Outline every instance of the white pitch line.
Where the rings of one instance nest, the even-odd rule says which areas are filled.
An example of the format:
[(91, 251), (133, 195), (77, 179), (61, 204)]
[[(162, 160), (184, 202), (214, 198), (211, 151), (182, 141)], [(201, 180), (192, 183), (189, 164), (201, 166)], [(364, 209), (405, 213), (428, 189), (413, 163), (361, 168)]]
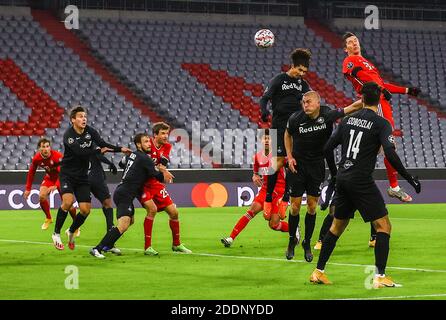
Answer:
[(428, 295), (418, 295), (398, 296), (394, 296), (380, 297), (360, 298), (351, 298), (331, 299), (325, 299), (328, 300), (375, 300), (394, 299), (404, 299), (413, 298), (432, 297), (446, 297), (446, 294), (430, 294)]
[[(237, 259), (242, 259), (262, 261), (274, 261), (290, 263), (303, 263), (308, 264), (308, 262), (301, 260), (288, 260), (280, 258), (262, 257), (238, 256), (217, 254), (205, 253), (191, 253), (190, 255), (224, 258)], [(426, 272), (437, 273), (446, 273), (446, 270), (424, 269), (417, 268), (399, 267), (395, 267), (387, 266), (386, 269), (390, 269), (406, 271)], [(38, 242), (22, 240), (0, 239), (0, 242), (17, 243), (33, 244), (42, 245), (53, 245), (52, 243), (46, 242)], [(367, 267), (374, 266), (370, 265), (360, 264), (338, 263), (329, 262), (328, 265), (344, 266), (349, 267)], [(131, 248), (121, 248), (119, 249), (130, 251), (138, 251), (143, 252), (143, 249)], [(76, 245), (76, 247), (89, 248), (95, 247), (93, 245)], [(316, 264), (314, 262), (310, 264)]]

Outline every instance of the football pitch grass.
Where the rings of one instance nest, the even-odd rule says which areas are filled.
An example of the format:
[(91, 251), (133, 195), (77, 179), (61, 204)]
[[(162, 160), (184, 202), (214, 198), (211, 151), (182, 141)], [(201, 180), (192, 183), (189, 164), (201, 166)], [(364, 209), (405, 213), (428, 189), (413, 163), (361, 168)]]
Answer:
[[(166, 213), (159, 213), (156, 217), (153, 234), (153, 246), (161, 254), (157, 257), (143, 256), (143, 229), (144, 211), (138, 208), (134, 224), (116, 245), (124, 251), (122, 256), (107, 255), (107, 259), (99, 260), (89, 255), (88, 250), (99, 242), (105, 231), (105, 220), (101, 210), (94, 209), (82, 229), (74, 251), (68, 250), (65, 233), (62, 238), (66, 246), (65, 251), (57, 251), (50, 242), (54, 224), (46, 231), (40, 229), (44, 216), (40, 210), (0, 211), (0, 299), (184, 299), (188, 300), (213, 299), (270, 300), (313, 299), (446, 299), (446, 204), (406, 205), (388, 205), (393, 226), (387, 272), (396, 282), (403, 284), (402, 288), (368, 289), (374, 264), (374, 250), (367, 247), (370, 227), (357, 215), (341, 238), (325, 270), (333, 286), (312, 285), (308, 279), (316, 264), (319, 252), (315, 251), (315, 260), (311, 263), (304, 262), (302, 247), (297, 247), (295, 259), (287, 262), (284, 255), (288, 240), (288, 234), (270, 230), (260, 214), (251, 221), (229, 249), (222, 246), (220, 238), (228, 235), (246, 208), (180, 208), (181, 239), (194, 253), (189, 255), (173, 253), (171, 249), (171, 234)], [(318, 211), (316, 228), (312, 243), (316, 240), (326, 212)], [(65, 283), (72, 284), (73, 268), (77, 268), (78, 280), (78, 289), (67, 289)], [(301, 226), (304, 222), (305, 206), (301, 211)], [(70, 225), (72, 218), (68, 217), (63, 230)], [(56, 211), (52, 210), (54, 220)]]

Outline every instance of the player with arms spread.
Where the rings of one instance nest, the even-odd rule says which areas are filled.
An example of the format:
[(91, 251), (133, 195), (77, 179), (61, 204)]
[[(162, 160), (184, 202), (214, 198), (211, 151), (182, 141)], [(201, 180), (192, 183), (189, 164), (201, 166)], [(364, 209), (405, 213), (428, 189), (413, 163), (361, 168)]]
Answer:
[[(250, 221), (254, 217), (263, 210), (263, 206), (266, 195), (266, 184), (271, 168), (271, 161), (269, 129), (266, 129), (264, 134), (262, 137), (262, 143), (265, 149), (255, 154), (254, 159), (253, 174), (252, 179), (255, 185), (261, 188), (255, 198), (248, 211), (239, 220), (234, 227), (229, 237), (222, 238), (221, 241), (225, 247), (230, 247), (234, 240)], [(270, 228), (275, 231), (288, 232), (288, 223), (284, 221), (285, 215), (279, 217), (279, 204), (285, 190), (285, 175), (284, 168), (280, 168), (278, 177), (273, 196), (271, 215), (264, 213), (264, 217), (268, 222)]]
[(342, 144), (342, 153), (336, 180), (335, 210), (333, 223), (323, 240), (321, 251), (317, 265), (310, 278), (311, 283), (331, 284), (324, 272), (326, 264), (336, 245), (338, 239), (347, 227), (350, 219), (354, 218), (354, 214), (357, 209), (365, 222), (372, 222), (377, 232), (375, 251), (375, 258), (376, 274), (372, 285), (376, 288), (398, 286), (391, 278), (385, 275), (385, 270), (389, 252), (389, 244), (391, 225), (383, 198), (372, 176), (375, 166), (378, 153), (382, 147), (387, 158), (395, 169), (412, 185), (418, 194), (421, 190), (421, 185), (417, 178), (410, 175), (402, 164), (400, 159), (395, 151), (394, 140), (390, 123), (377, 114), (378, 106), (381, 94), (381, 87), (372, 81), (364, 84), (361, 91), (364, 104), (364, 109), (344, 119), (325, 146), (325, 154), (332, 154), (337, 145)]
[[(358, 38), (352, 32), (346, 32), (343, 37), (344, 50), (347, 55), (343, 63), (343, 74), (352, 84), (356, 92), (359, 94), (364, 83), (373, 81), (379, 85), (382, 89), (382, 94), (378, 106), (378, 114), (389, 121), (393, 130), (395, 130), (395, 125), (392, 113), (392, 108), (389, 102), (393, 93), (398, 94), (408, 94), (416, 97), (420, 92), (419, 88), (413, 87), (403, 87), (384, 82), (380, 75), (379, 70), (368, 60), (362, 56), (360, 43)], [(412, 202), (412, 197), (405, 192), (398, 184), (398, 175), (396, 170), (392, 167), (387, 158), (384, 161), (390, 186), (387, 191), (388, 195), (398, 199), (403, 202)]]

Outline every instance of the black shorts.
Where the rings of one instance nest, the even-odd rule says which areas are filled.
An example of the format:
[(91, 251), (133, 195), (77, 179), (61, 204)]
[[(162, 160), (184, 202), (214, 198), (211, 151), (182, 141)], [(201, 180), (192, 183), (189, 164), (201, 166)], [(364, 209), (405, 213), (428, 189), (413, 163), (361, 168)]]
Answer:
[(91, 192), (95, 198), (99, 200), (101, 203), (105, 200), (111, 197), (111, 195), (108, 187), (105, 180), (98, 177), (91, 177), (90, 175), (89, 180)]
[(335, 209), (334, 217), (341, 220), (354, 218), (355, 211), (358, 210), (365, 222), (374, 221), (387, 215), (388, 213), (381, 193), (373, 180), (364, 182), (355, 182), (338, 179), (336, 183), (336, 194), (334, 199)]
[[(286, 152), (284, 140), (284, 136), (286, 128), (286, 124), (282, 127), (276, 128), (272, 128), (272, 130), (276, 130), (277, 135), (277, 139), (275, 144), (273, 138), (271, 141), (271, 150), (275, 150), (278, 157), (284, 157), (286, 156)], [(271, 136), (271, 131), (270, 134)]]
[(129, 194), (124, 188), (120, 188), (120, 186), (118, 186), (114, 193), (113, 198), (114, 201), (117, 209), (116, 208), (116, 213), (117, 219), (118, 219), (124, 216), (132, 217), (134, 214), (135, 208), (134, 210), (133, 200), (136, 198), (129, 195)]
[(325, 164), (324, 160), (312, 163), (297, 161), (297, 168), (296, 166), (297, 173), (294, 173), (289, 170), (287, 172), (287, 176), (289, 184), (291, 197), (301, 197), (306, 192), (308, 196), (318, 197), (321, 195), (322, 185), (325, 179)]
[(60, 189), (61, 195), (68, 193), (74, 194), (76, 199), (78, 203), (88, 202), (91, 203), (90, 188), (89, 182), (87, 176), (81, 178), (68, 176), (66, 175), (60, 174), (59, 178), (60, 182)]

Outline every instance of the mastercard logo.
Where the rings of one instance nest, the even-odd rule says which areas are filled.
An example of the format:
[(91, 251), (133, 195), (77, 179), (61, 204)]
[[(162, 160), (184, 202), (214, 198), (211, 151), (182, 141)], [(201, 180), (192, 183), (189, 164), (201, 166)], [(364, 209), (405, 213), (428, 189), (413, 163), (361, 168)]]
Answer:
[(191, 192), (191, 196), (193, 204), (197, 207), (223, 207), (227, 203), (228, 197), (228, 193), (226, 189), (222, 184), (218, 183), (209, 184), (205, 183), (200, 183), (195, 185)]

